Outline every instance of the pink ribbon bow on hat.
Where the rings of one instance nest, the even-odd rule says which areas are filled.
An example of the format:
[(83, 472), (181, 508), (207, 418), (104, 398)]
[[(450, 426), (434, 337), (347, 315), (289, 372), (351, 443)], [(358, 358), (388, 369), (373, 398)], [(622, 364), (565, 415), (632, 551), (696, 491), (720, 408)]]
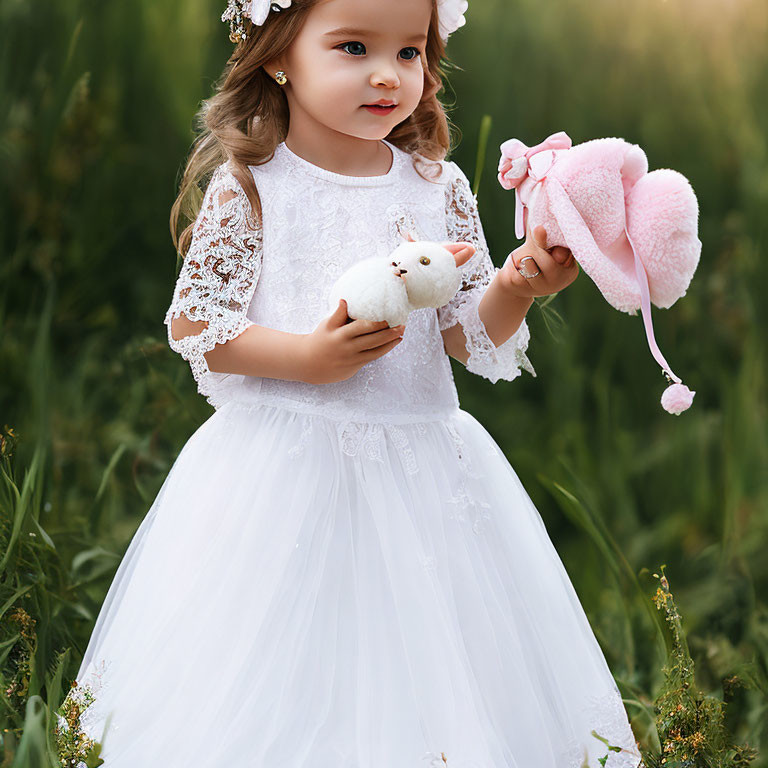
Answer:
[[(544, 141), (530, 148), (516, 137), (504, 142), (500, 148), (502, 154), (499, 162), (498, 173), (499, 183), (507, 190), (515, 189), (515, 235), (519, 240), (525, 236), (524, 210), (532, 192), (533, 186), (543, 181), (556, 162), (557, 156), (555, 150), (572, 148), (572, 140), (563, 130), (549, 135)], [(521, 194), (521, 186), (528, 177), (534, 182), (526, 192), (524, 201)], [(548, 150), (552, 151), (550, 156), (540, 154)]]

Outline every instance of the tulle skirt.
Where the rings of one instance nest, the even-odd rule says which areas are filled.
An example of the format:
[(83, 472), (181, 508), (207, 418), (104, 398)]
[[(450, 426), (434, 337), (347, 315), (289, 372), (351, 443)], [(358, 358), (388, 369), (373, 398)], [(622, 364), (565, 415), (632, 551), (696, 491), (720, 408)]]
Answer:
[(189, 438), (128, 548), (103, 604), (79, 673), (77, 691), (89, 690), (95, 699), (81, 719), (87, 735), (103, 742), (104, 768), (575, 768), (607, 754), (606, 744), (591, 735), (592, 728), (624, 750), (609, 753), (606, 768), (638, 765), (639, 755), (618, 690), (574, 590), (539, 515), (501, 450), (479, 422), (459, 408), (444, 418), (379, 429), (378, 450), (346, 451), (336, 423), (328, 417), (275, 406), (227, 403)]

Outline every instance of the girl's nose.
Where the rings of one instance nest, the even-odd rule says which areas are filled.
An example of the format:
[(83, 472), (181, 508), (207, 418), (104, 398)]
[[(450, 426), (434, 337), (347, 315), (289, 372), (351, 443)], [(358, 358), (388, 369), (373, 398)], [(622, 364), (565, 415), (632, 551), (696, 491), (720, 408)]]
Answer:
[(384, 85), (391, 88), (398, 87), (399, 85), (399, 79), (396, 73), (392, 68), (386, 67), (380, 67), (371, 75), (371, 83), (373, 86)]

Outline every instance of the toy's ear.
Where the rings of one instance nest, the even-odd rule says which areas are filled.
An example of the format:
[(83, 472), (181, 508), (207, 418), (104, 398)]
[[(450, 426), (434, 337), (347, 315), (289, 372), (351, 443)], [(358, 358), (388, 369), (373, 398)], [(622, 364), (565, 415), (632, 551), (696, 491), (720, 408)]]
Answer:
[(453, 254), (456, 260), (456, 266), (459, 267), (466, 263), (474, 254), (476, 250), (474, 245), (467, 242), (461, 241), (459, 242), (452, 242), (440, 243), (444, 248)]
[(404, 240), (408, 242), (416, 242), (415, 238), (413, 237), (413, 233), (409, 230), (403, 237)]

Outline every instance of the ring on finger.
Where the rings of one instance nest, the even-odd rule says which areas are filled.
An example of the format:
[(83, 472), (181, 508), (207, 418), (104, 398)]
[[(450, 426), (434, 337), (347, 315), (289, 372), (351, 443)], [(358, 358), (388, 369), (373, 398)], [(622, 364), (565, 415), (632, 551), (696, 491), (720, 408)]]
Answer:
[(530, 274), (525, 271), (521, 268), (526, 260), (531, 260), (535, 262), (532, 256), (526, 256), (520, 261), (520, 265), (517, 268), (521, 275), (527, 279), (531, 279), (541, 273), (539, 268), (534, 274)]

